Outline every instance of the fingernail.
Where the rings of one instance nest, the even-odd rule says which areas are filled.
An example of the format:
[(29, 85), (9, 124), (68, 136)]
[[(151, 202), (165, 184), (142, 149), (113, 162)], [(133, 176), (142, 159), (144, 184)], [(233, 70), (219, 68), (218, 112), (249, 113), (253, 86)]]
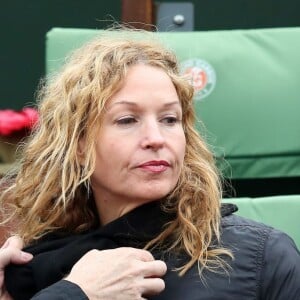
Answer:
[(33, 255), (29, 253), (25, 252), (22, 251), (21, 254), (21, 258), (23, 261), (27, 261), (33, 258)]

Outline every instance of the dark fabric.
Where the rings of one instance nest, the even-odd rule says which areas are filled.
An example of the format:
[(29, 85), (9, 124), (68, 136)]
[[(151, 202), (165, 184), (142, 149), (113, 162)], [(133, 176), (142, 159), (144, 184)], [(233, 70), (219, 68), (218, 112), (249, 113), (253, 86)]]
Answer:
[(14, 300), (24, 300), (29, 299), (40, 290), (56, 282), (69, 273), (72, 267), (84, 254), (93, 249), (111, 249), (124, 246), (128, 246), (141, 248), (151, 239), (161, 232), (163, 224), (175, 217), (161, 212), (159, 202), (154, 202), (139, 207), (133, 211), (110, 223), (98, 229), (81, 234), (64, 237), (61, 233), (51, 234), (37, 243), (25, 248), (24, 250), (33, 254), (34, 258), (27, 265), (10, 265), (5, 270), (5, 284), (7, 289)]
[(228, 274), (224, 273), (217, 273), (206, 271), (203, 272), (203, 282), (199, 277), (197, 263), (182, 277), (179, 277), (177, 272), (172, 272), (172, 268), (180, 266), (180, 261), (178, 257), (170, 256), (164, 258), (168, 267), (168, 271), (164, 279), (167, 288), (159, 295), (151, 298), (151, 300), (247, 300), (300, 300), (300, 254), (292, 240), (286, 234), (262, 224), (233, 215), (223, 218), (222, 231), (222, 237), (223, 245), (233, 251), (235, 257), (233, 261), (226, 258), (224, 259), (231, 265), (227, 270)]
[(65, 280), (60, 280), (60, 281), (42, 290), (31, 299), (34, 300), (71, 300), (69, 299), (76, 300), (88, 300), (88, 298), (83, 292), (80, 288), (80, 287), (73, 283)]
[[(168, 269), (167, 273), (164, 277), (166, 288), (161, 294), (147, 299), (164, 300), (208, 300), (232, 300), (249, 299), (273, 300), (300, 299), (300, 254), (292, 240), (283, 233), (265, 225), (236, 216), (231, 213), (237, 209), (234, 205), (224, 205), (222, 209), (222, 244), (233, 252), (235, 259), (224, 258), (230, 266), (225, 273), (219, 272), (203, 271), (204, 280), (200, 280), (197, 263), (181, 278), (174, 270), (188, 260), (185, 254), (162, 253), (154, 251), (153, 255), (157, 258), (162, 259), (166, 262)], [(158, 234), (161, 230), (163, 225), (174, 217), (162, 212), (157, 203), (150, 203), (139, 208), (101, 228), (84, 234), (63, 238), (58, 235), (50, 235), (27, 249), (36, 256), (27, 266), (11, 266), (7, 268), (5, 276), (7, 288), (15, 300), (26, 300), (42, 289), (61, 279), (70, 270), (72, 266), (84, 253), (93, 248), (104, 249), (124, 246), (143, 247), (148, 240)]]

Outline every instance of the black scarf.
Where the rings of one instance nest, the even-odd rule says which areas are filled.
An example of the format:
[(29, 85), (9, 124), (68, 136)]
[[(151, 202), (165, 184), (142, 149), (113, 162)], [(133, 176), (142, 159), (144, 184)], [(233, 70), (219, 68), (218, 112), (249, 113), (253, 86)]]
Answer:
[[(24, 250), (33, 254), (34, 258), (28, 263), (24, 265), (17, 265), (11, 264), (5, 270), (5, 283), (7, 290), (14, 300), (24, 300), (29, 299), (42, 289), (60, 280), (68, 274), (73, 266), (84, 254), (93, 249), (103, 250), (126, 246), (127, 247), (143, 248), (146, 243), (158, 235), (163, 230), (163, 225), (175, 218), (175, 216), (166, 213), (161, 210), (159, 202), (153, 202), (141, 206), (123, 216), (104, 226), (81, 234), (76, 234), (65, 236), (59, 233), (50, 234), (38, 242), (25, 248)], [(228, 215), (237, 209), (229, 204), (227, 205), (222, 205), (222, 216)]]

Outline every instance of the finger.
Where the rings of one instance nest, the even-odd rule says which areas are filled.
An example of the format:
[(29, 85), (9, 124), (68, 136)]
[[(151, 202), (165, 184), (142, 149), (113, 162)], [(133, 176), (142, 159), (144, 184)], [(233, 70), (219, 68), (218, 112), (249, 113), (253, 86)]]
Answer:
[(165, 283), (163, 279), (159, 278), (147, 278), (143, 280), (142, 289), (142, 296), (146, 296), (147, 297), (159, 294), (160, 293), (165, 289)]
[(9, 239), (7, 239), (4, 244), (0, 247), (0, 250), (8, 247), (9, 243)]
[(149, 251), (142, 249), (133, 248), (127, 247), (124, 247), (116, 249), (123, 252), (121, 253), (126, 253), (132, 256), (138, 260), (140, 260), (146, 262), (150, 261), (154, 261), (154, 257), (153, 256)]
[(154, 257), (153, 256), (149, 251), (141, 249), (134, 249), (135, 255), (136, 253), (136, 258), (142, 261), (147, 262), (154, 261)]
[(1, 248), (2, 249), (9, 247), (17, 248), (18, 249), (22, 249), (23, 247), (23, 240), (18, 236), (10, 236), (12, 237), (8, 238)]
[(13, 248), (10, 246), (8, 247), (0, 250), (0, 270), (3, 270), (9, 263), (13, 263), (20, 264), (25, 263), (31, 260), (33, 256), (29, 253), (27, 253), (15, 248)]
[(1, 294), (0, 300), (13, 300), (7, 292), (4, 292), (4, 294)]
[(157, 260), (153, 261), (144, 263), (144, 273), (143, 273), (145, 278), (152, 277), (161, 277), (165, 274), (167, 270), (167, 266), (166, 265), (163, 261)]

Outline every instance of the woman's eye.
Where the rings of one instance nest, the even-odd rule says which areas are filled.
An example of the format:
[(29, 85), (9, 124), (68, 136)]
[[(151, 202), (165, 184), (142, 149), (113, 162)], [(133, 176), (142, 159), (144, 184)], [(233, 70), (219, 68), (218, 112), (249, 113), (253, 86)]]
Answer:
[(135, 118), (131, 117), (126, 117), (122, 118), (116, 121), (117, 124), (120, 125), (128, 125), (136, 123), (138, 121)]
[(168, 125), (172, 125), (177, 123), (179, 121), (177, 117), (173, 116), (169, 116), (164, 118), (163, 117), (162, 122)]

